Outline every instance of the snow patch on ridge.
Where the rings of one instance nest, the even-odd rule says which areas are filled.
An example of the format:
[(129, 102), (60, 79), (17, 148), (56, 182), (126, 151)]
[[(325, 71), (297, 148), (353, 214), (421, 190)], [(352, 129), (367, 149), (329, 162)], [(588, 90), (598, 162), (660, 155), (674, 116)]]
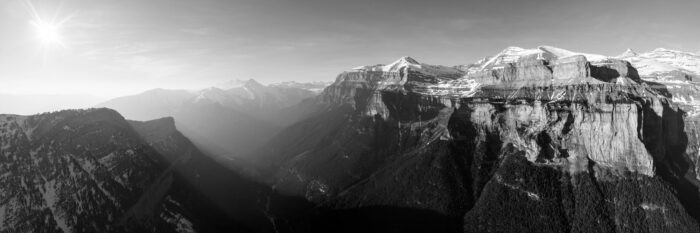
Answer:
[(574, 56), (581, 55), (585, 56), (588, 61), (591, 62), (597, 62), (606, 60), (610, 58), (610, 57), (602, 55), (575, 52), (563, 49), (550, 46), (539, 46), (538, 49), (544, 52), (550, 53), (559, 59), (570, 57)]
[(520, 58), (525, 56), (542, 53), (543, 51), (539, 49), (526, 49), (518, 47), (512, 46), (505, 49), (500, 53), (490, 59), (481, 65), (481, 69), (484, 69), (490, 66), (500, 65), (504, 64), (517, 62)]
[(425, 74), (438, 76), (453, 75), (457, 75), (463, 73), (459, 69), (452, 67), (443, 66), (439, 65), (431, 65), (419, 62), (411, 57), (405, 56), (387, 65), (382, 65), (382, 64), (371, 66), (362, 66), (356, 67), (351, 70), (356, 71), (363, 71), (386, 72), (396, 73), (405, 70), (410, 70), (420, 72)]
[(635, 54), (625, 53), (617, 57), (619, 59), (627, 60), (637, 68), (640, 75), (645, 76), (658, 76), (673, 71), (680, 71), (700, 75), (700, 55), (692, 53), (660, 48), (655, 49), (655, 50), (639, 54)]
[(475, 64), (479, 65), (478, 68), (470, 68), (468, 73), (473, 73), (490, 69), (497, 69), (507, 64), (518, 62), (521, 58), (528, 56), (533, 56), (537, 55), (537, 59), (542, 60), (554, 60), (566, 58), (579, 55), (585, 56), (588, 61), (593, 62), (605, 61), (611, 57), (601, 55), (575, 52), (551, 46), (543, 46), (545, 45), (532, 49), (526, 49), (519, 47), (512, 46), (505, 49), (487, 60), (480, 60)]
[(418, 69), (422, 68), (421, 67), (420, 63), (411, 57), (405, 56), (394, 62), (388, 65), (383, 66), (381, 67), (382, 71), (387, 72), (398, 72), (401, 68), (410, 67)]
[(464, 78), (460, 79), (447, 81), (442, 81), (437, 84), (432, 84), (424, 85), (422, 89), (425, 91), (416, 91), (424, 94), (436, 96), (447, 96), (470, 97), (475, 95), (479, 91), (481, 84), (472, 79)]

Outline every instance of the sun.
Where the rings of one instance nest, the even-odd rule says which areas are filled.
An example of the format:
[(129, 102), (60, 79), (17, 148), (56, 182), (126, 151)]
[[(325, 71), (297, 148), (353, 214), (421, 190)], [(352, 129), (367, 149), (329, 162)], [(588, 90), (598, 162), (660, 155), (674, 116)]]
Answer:
[(23, 0), (25, 6), (31, 17), (30, 23), (36, 38), (40, 46), (40, 50), (43, 51), (44, 57), (46, 58), (52, 50), (59, 48), (66, 48), (63, 35), (64, 31), (64, 26), (74, 15), (69, 15), (66, 17), (60, 17), (60, 6), (55, 12), (52, 17), (46, 17), (46, 15), (40, 15), (31, 0)]
[(49, 48), (53, 47), (57, 45), (64, 46), (60, 34), (60, 24), (53, 23), (44, 21), (39, 19), (31, 22), (33, 26), (37, 37), (41, 44), (43, 48)]

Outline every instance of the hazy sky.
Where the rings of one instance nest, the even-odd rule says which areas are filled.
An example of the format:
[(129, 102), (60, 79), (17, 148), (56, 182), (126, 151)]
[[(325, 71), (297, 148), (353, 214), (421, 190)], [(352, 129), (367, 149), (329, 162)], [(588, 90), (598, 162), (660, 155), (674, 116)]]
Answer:
[(676, 1), (641, 1), (483, 0), (476, 1), (322, 0), (37, 0), (30, 1), (42, 18), (69, 19), (57, 31), (64, 46), (53, 45), (46, 54), (31, 23), (32, 17), (25, 0), (0, 0), (0, 93), (29, 94), (88, 94), (109, 97), (135, 93), (153, 88), (201, 88), (228, 80), (253, 78), (265, 83), (290, 80), (306, 81), (334, 79), (338, 73), (355, 66), (391, 62), (399, 57), (409, 55), (422, 62), (447, 65), (466, 64), (496, 53), (510, 45), (529, 47), (546, 44), (577, 51), (615, 55), (629, 48), (644, 51), (659, 47), (689, 51), (700, 51), (700, 0)]

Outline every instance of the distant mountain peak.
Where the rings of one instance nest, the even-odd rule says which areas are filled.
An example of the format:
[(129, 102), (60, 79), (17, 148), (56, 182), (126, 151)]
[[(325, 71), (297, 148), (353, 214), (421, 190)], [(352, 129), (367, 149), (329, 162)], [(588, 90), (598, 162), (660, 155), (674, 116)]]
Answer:
[(408, 56), (404, 56), (393, 62), (387, 65), (379, 64), (377, 65), (361, 66), (353, 68), (352, 70), (360, 71), (364, 70), (365, 71), (373, 71), (394, 72), (398, 72), (402, 68), (412, 67), (420, 70), (421, 66), (420, 62), (413, 58)]
[(361, 66), (353, 68), (353, 72), (360, 71), (374, 71), (389, 72), (393, 73), (396, 72), (400, 72), (403, 70), (409, 70), (426, 74), (430, 75), (441, 76), (454, 76), (459, 75), (463, 72), (454, 67), (450, 67), (438, 65), (433, 65), (422, 63), (413, 58), (408, 56), (404, 56), (393, 62), (387, 65), (377, 64), (379, 65), (365, 66)]
[(639, 54), (630, 48), (627, 49), (627, 50), (618, 56), (616, 57), (622, 58), (631, 57), (635, 57), (639, 55)]
[(403, 57), (402, 57), (396, 61), (388, 65), (382, 66), (382, 70), (386, 72), (398, 72), (401, 68), (410, 67), (420, 68), (420, 63), (411, 57), (405, 56)]
[(228, 90), (234, 88), (242, 87), (246, 85), (258, 83), (257, 81), (251, 78), (252, 79), (238, 79), (230, 80), (213, 86), (223, 90)]
[(420, 64), (418, 61), (413, 58), (409, 56), (403, 56), (405, 57), (401, 57), (397, 62), (399, 61), (402, 62), (406, 63), (415, 64), (417, 65)]
[(246, 81), (245, 82), (244, 86), (249, 87), (262, 87), (266, 86), (260, 83), (254, 79), (250, 79)]

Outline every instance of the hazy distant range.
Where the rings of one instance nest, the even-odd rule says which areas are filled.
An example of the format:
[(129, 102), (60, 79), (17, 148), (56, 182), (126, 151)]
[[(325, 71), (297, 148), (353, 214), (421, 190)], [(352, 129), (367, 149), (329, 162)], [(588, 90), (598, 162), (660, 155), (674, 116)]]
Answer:
[(63, 94), (34, 95), (30, 94), (4, 94), (0, 93), (0, 114), (8, 114), (29, 115), (46, 112), (55, 111), (63, 109), (69, 109), (88, 108), (106, 100), (109, 98), (100, 97), (89, 95)]

